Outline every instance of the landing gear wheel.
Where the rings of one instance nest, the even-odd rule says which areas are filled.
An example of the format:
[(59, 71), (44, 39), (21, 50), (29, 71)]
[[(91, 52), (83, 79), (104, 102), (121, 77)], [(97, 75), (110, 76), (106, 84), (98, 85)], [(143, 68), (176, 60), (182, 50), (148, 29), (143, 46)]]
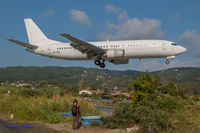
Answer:
[(102, 62), (100, 65), (101, 68), (104, 68), (105, 66), (104, 62), (103, 64)]
[(98, 65), (102, 64), (101, 63), (100, 60), (95, 60), (95, 64)]
[(166, 63), (166, 64), (170, 64), (170, 62), (167, 58)]

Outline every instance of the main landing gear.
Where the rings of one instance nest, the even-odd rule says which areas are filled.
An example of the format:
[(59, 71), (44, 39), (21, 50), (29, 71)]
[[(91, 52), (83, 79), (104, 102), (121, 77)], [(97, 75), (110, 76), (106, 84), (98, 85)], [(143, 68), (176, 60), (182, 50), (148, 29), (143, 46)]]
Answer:
[(102, 67), (100, 68), (105, 68), (104, 60), (102, 60), (102, 63), (100, 60), (96, 60), (94, 61), (96, 65)]

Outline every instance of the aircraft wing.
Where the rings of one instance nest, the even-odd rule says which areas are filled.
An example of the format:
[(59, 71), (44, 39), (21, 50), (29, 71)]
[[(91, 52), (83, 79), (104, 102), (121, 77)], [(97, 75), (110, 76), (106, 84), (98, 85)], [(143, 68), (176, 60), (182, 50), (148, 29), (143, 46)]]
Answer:
[(11, 39), (7, 39), (7, 40), (20, 45), (27, 48), (38, 48), (38, 46), (33, 45), (22, 42), (15, 40)]
[(103, 54), (107, 52), (101, 48), (98, 47), (89, 43), (76, 38), (68, 34), (62, 33), (60, 34), (58, 34), (70, 40), (71, 41), (73, 42), (70, 44), (73, 48), (74, 48), (78, 50), (83, 53), (89, 54), (90, 55), (94, 55), (92, 56), (99, 54)]

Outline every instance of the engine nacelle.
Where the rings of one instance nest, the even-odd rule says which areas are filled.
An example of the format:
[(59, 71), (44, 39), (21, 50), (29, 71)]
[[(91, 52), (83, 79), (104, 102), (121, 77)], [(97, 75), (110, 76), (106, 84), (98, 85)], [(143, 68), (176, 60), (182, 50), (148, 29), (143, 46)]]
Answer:
[(129, 62), (129, 60), (127, 59), (114, 59), (109, 62), (111, 62), (115, 64), (128, 64)]
[(112, 59), (124, 57), (125, 52), (124, 51), (123, 49), (116, 49), (114, 50), (107, 50), (107, 53), (103, 56), (106, 57), (108, 59)]

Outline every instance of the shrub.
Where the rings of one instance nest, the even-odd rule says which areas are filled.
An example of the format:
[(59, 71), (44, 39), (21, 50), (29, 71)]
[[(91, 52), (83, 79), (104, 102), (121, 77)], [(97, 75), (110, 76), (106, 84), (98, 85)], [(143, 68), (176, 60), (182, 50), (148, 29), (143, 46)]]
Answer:
[[(129, 88), (132, 98), (132, 103), (125, 103), (116, 105), (114, 113), (111, 117), (105, 117), (103, 124), (105, 127), (114, 128), (124, 128), (131, 127), (135, 124), (142, 126), (143, 132), (148, 132), (150, 128), (151, 132), (185, 132), (187, 129), (187, 132), (194, 132), (199, 130), (200, 128), (197, 123), (200, 122), (200, 116), (198, 115), (200, 112), (200, 107), (195, 104), (190, 97), (173, 82), (161, 83), (158, 77), (153, 77), (148, 73), (146, 74), (141, 74), (140, 77), (134, 77), (135, 80), (129, 84)], [(194, 123), (192, 125), (187, 123)]]

